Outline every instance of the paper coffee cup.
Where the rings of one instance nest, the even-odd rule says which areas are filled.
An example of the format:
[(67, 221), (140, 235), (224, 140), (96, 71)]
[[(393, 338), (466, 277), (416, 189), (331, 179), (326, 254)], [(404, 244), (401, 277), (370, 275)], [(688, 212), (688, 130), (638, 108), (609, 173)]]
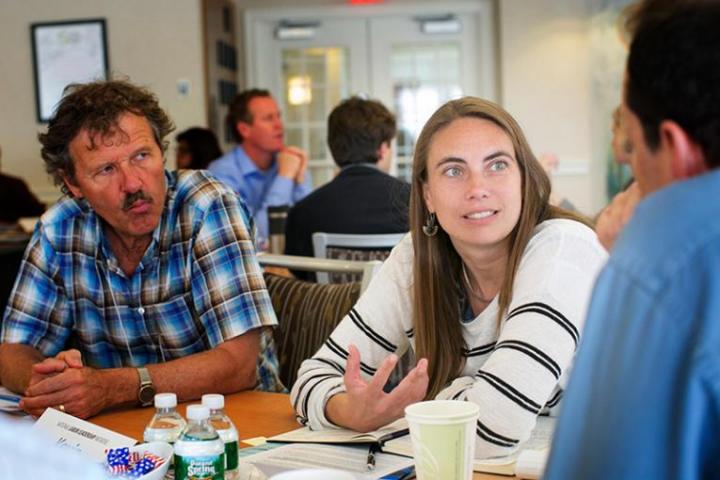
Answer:
[(479, 413), (479, 406), (472, 402), (449, 400), (432, 400), (409, 405), (405, 410), (405, 417), (409, 426), (415, 462), (417, 478), (421, 480), (471, 480), (473, 472), (472, 467), (474, 454), (476, 423)]

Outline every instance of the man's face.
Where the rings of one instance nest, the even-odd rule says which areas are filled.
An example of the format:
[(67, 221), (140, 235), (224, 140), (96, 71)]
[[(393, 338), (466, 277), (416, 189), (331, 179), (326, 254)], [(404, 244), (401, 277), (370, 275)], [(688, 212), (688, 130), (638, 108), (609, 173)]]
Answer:
[(671, 156), (662, 142), (654, 151), (646, 142), (641, 122), (637, 115), (631, 110), (627, 103), (627, 75), (626, 77), (621, 112), (622, 123), (629, 142), (630, 156), (630, 164), (642, 196), (645, 196), (673, 182), (674, 178), (672, 170)]
[(276, 153), (280, 151), (284, 148), (284, 129), (279, 109), (273, 98), (263, 96), (251, 99), (248, 105), (248, 109), (252, 117), (252, 123), (238, 122), (237, 127), (239, 132), (243, 138), (243, 145), (248, 145), (252, 148), (267, 153)]
[(156, 142), (150, 125), (146, 118), (127, 113), (120, 117), (117, 130), (106, 136), (95, 135), (92, 139), (86, 129), (81, 130), (69, 144), (69, 151), (75, 167), (75, 181), (65, 178), (65, 183), (75, 197), (85, 198), (93, 209), (121, 239), (128, 241), (150, 236), (158, 224), (164, 208), (166, 189), (162, 151)]

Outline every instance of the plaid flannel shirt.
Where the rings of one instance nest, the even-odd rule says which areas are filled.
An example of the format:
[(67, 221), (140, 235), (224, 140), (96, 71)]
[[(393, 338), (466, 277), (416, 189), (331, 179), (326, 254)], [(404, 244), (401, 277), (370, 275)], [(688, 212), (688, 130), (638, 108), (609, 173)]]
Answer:
[[(202, 170), (166, 173), (167, 188), (166, 205), (149, 247), (133, 275), (128, 278), (121, 269), (105, 238), (102, 221), (83, 199), (64, 199), (43, 215), (29, 244), (5, 313), (0, 341), (31, 345), (48, 357), (67, 348), (74, 347), (81, 351), (86, 365), (98, 368), (138, 366), (166, 361), (208, 350), (251, 329), (276, 326), (277, 321), (254, 250), (247, 208), (235, 193)], [(257, 368), (258, 389), (274, 391), (283, 388), (277, 376), (277, 361), (269, 328), (263, 328)]]

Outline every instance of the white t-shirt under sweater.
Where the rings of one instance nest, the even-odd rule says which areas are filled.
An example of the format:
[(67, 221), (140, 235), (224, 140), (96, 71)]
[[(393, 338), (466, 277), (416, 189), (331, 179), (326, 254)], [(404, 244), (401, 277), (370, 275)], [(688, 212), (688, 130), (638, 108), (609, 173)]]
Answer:
[[(529, 438), (539, 413), (549, 413), (559, 402), (578, 342), (595, 279), (607, 256), (593, 230), (573, 220), (555, 219), (546, 221), (536, 227), (520, 262), (508, 311), (499, 330), (497, 324), (498, 296), (482, 312), (469, 322), (460, 321), (466, 346), (463, 373), (441, 392), (436, 398), (474, 401), (481, 407), (477, 428), (476, 457), (508, 455)], [(340, 323), (314, 357), (303, 362), (291, 394), (292, 402), (301, 422), (315, 429), (336, 428), (323, 414), (329, 397), (344, 391), (343, 376), (349, 344), (355, 344), (361, 353), (361, 374), (369, 378), (388, 354), (402, 355), (408, 348), (415, 349), (412, 322), (412, 241), (409, 234), (396, 247), (352, 310)]]

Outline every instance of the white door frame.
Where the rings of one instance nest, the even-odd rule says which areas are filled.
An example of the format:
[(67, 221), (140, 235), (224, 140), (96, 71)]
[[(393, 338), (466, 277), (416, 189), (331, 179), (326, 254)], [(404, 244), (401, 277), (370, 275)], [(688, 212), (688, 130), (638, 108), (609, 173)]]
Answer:
[[(260, 71), (268, 68), (266, 62), (256, 54), (255, 28), (268, 28), (268, 24), (274, 25), (283, 20), (298, 22), (329, 19), (368, 19), (374, 17), (403, 14), (415, 17), (436, 16), (451, 13), (472, 13), (476, 15), (477, 40), (477, 95), (490, 100), (499, 101), (498, 82), (498, 67), (494, 9), (492, 0), (482, 0), (456, 1), (429, 3), (414, 3), (371, 5), (362, 6), (340, 5), (321, 7), (278, 7), (249, 9), (244, 12), (245, 52), (246, 63), (245, 74), (246, 86), (256, 86)], [(371, 72), (367, 72), (367, 83), (369, 91), (374, 92)], [(370, 45), (366, 45), (366, 50), (370, 55)]]

